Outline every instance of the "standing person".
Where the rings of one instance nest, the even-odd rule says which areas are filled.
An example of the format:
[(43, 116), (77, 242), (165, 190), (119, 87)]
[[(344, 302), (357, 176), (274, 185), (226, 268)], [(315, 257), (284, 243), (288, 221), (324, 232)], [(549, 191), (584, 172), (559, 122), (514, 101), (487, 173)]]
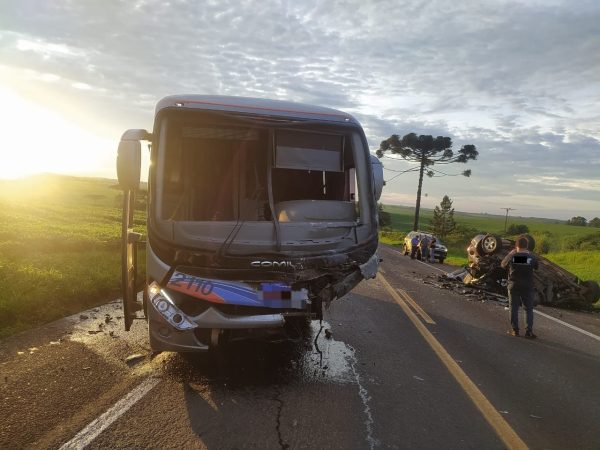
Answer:
[(528, 250), (528, 240), (522, 236), (516, 240), (516, 248), (509, 253), (501, 262), (501, 266), (508, 269), (508, 291), (510, 310), (510, 317), (511, 329), (507, 332), (512, 336), (519, 336), (519, 308), (522, 303), (526, 311), (526, 318), (527, 326), (525, 337), (533, 339), (537, 337), (533, 332), (533, 271), (538, 269), (538, 261), (535, 255)]
[(432, 237), (432, 239), (429, 245), (429, 248), (430, 262), (433, 263), (435, 262), (435, 246), (437, 241), (435, 237)]
[(420, 260), (428, 261), (429, 251), (429, 242), (430, 244), (429, 238), (427, 235), (423, 235), (421, 239), (419, 247), (420, 249), (421, 256)]
[(410, 253), (411, 259), (415, 259), (415, 255), (417, 251), (419, 244), (420, 239), (419, 235), (415, 235), (411, 240), (411, 255)]

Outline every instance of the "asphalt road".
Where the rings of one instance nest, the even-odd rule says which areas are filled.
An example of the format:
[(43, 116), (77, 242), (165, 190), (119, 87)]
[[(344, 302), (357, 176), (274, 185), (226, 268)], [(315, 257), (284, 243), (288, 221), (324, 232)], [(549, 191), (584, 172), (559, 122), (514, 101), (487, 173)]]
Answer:
[(351, 293), (331, 305), (322, 324), (315, 321), (292, 338), (273, 343), (254, 340), (231, 343), (216, 355), (150, 354), (143, 321), (135, 323), (132, 332), (124, 333), (117, 301), (0, 342), (0, 448), (111, 448), (397, 448), (452, 449), (481, 448), (600, 449), (600, 315), (537, 307), (535, 330), (540, 337), (535, 341), (507, 336), (508, 312), (502, 303), (444, 288), (437, 276), (450, 267), (416, 262), (387, 247), (381, 247), (382, 269), (377, 279), (362, 283)]

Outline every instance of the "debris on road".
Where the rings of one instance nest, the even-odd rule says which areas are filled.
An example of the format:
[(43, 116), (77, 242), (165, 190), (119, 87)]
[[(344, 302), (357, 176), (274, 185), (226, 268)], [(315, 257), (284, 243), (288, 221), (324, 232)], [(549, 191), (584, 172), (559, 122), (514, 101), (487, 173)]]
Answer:
[(81, 314), (79, 317), (80, 320), (85, 320), (89, 319), (89, 316), (85, 315), (86, 314)]
[[(451, 290), (465, 298), (466, 300), (471, 302), (476, 301), (478, 302), (493, 301), (506, 305), (508, 304), (508, 299), (506, 296), (492, 292), (487, 291), (481, 287), (476, 285), (465, 284), (461, 279), (453, 276), (454, 272), (442, 275), (430, 275), (425, 277), (422, 282), (436, 287), (440, 289)], [(466, 269), (459, 269), (460, 271), (464, 271)]]
[[(486, 292), (486, 296), (494, 296), (502, 301), (506, 301), (507, 291), (507, 272), (500, 264), (502, 260), (515, 246), (515, 241), (490, 234), (479, 234), (472, 239), (467, 250), (469, 265), (447, 274), (440, 281), (443, 288), (450, 288), (448, 281), (460, 282), (462, 286), (470, 286)], [(600, 297), (600, 286), (594, 280), (582, 281), (578, 277), (540, 255), (536, 255), (539, 262), (539, 269), (534, 272), (534, 303), (558, 306), (566, 306), (589, 309)], [(530, 251), (535, 249), (535, 241), (531, 235), (524, 235), (528, 242)]]
[(131, 367), (139, 363), (144, 359), (145, 359), (145, 356), (141, 354), (134, 354), (129, 356), (125, 359), (125, 363), (130, 367)]
[(330, 329), (325, 329), (325, 336), (327, 339), (331, 339), (333, 333), (332, 333)]

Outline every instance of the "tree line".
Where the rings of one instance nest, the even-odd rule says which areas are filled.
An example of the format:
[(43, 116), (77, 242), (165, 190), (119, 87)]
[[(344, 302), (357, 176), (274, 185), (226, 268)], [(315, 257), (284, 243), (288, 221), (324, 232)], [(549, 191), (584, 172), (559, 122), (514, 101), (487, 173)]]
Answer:
[(580, 216), (577, 216), (573, 217), (567, 221), (567, 225), (580, 226), (588, 226), (593, 227), (600, 228), (600, 218), (596, 217), (595, 217), (588, 222), (584, 217)]

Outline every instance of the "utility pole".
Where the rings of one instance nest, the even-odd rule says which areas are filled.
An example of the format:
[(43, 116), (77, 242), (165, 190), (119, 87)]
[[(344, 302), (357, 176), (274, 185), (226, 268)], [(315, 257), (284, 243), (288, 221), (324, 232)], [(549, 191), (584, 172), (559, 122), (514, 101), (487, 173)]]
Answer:
[(513, 208), (499, 208), (506, 210), (505, 225), (504, 230), (505, 234), (507, 230), (507, 223), (509, 211), (514, 210), (516, 210)]

